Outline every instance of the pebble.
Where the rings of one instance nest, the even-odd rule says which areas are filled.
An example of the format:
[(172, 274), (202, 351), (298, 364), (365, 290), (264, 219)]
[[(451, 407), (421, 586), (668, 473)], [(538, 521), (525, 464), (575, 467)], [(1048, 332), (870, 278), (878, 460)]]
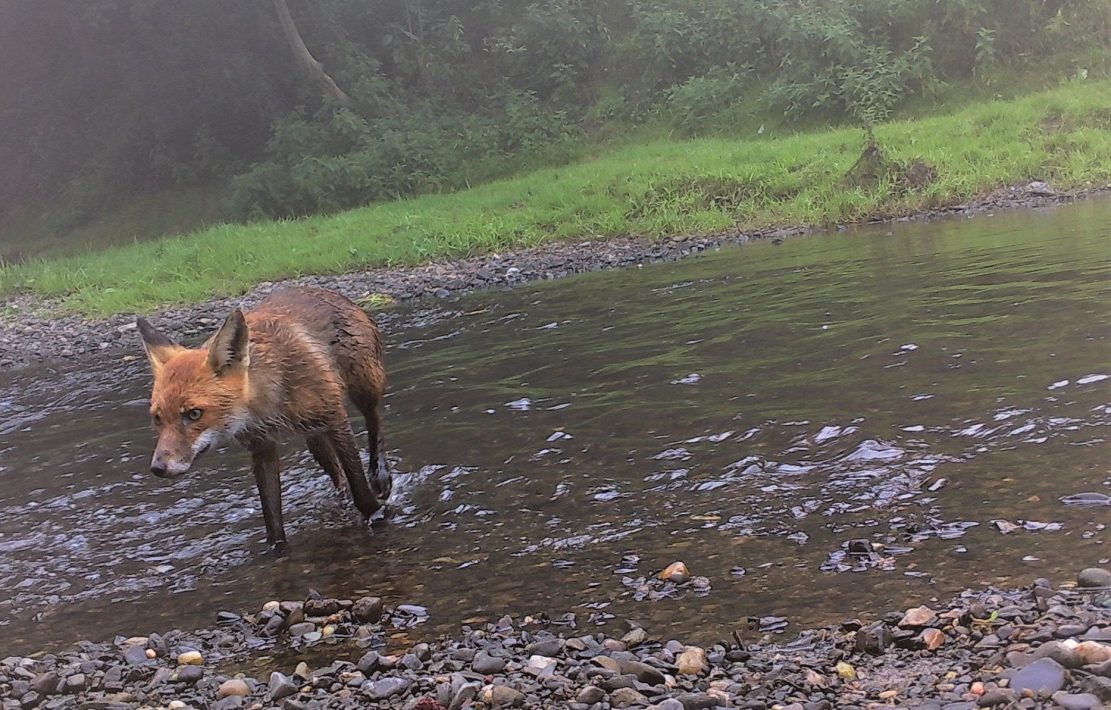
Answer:
[(204, 675), (204, 671), (202, 667), (196, 666), (184, 666), (179, 668), (171, 679), (181, 683), (194, 684), (200, 681)]
[(605, 697), (606, 693), (602, 689), (592, 685), (588, 685), (581, 690), (576, 697), (576, 702), (586, 705), (593, 705), (601, 701)]
[(610, 704), (615, 708), (623, 708), (637, 706), (647, 705), (648, 701), (646, 696), (634, 689), (630, 688), (620, 688), (610, 693)]
[(474, 672), (486, 675), (490, 675), (499, 673), (503, 671), (506, 665), (505, 659), (493, 656), (485, 651), (480, 651), (476, 655), (472, 664), (472, 668)]
[(204, 661), (203, 656), (199, 651), (191, 650), (179, 654), (177, 658), (178, 665), (203, 665)]
[(686, 646), (675, 662), (679, 674), (684, 675), (700, 675), (707, 671), (707, 655), (704, 649), (694, 646)]
[(351, 609), (352, 616), (360, 623), (377, 623), (381, 620), (383, 609), (382, 599), (375, 597), (363, 597), (356, 601)]
[(659, 578), (665, 581), (669, 581), (678, 584), (682, 584), (690, 579), (690, 575), (687, 567), (682, 561), (677, 561), (667, 566), (659, 575)]
[(1095, 587), (1111, 587), (1111, 570), (1095, 567), (1083, 569), (1077, 576), (1077, 585), (1084, 588)]
[(250, 695), (251, 691), (250, 687), (243, 679), (234, 678), (224, 681), (219, 687), (216, 694), (217, 699), (225, 698), (231, 696), (245, 697)]
[(1050, 694), (1060, 690), (1066, 685), (1066, 670), (1062, 665), (1050, 658), (1041, 658), (1020, 669), (1011, 677), (1009, 687), (1016, 693), (1021, 693), (1025, 690), (1029, 690), (1036, 694)]
[(930, 625), (936, 619), (937, 615), (935, 611), (925, 606), (920, 606), (907, 610), (897, 625), (903, 628), (919, 628)]
[(288, 697), (297, 693), (298, 687), (291, 678), (279, 672), (272, 672), (270, 678), (268, 685), (268, 692), (273, 700), (279, 700)]
[(402, 693), (410, 687), (411, 681), (405, 678), (388, 677), (375, 681), (369, 681), (363, 686), (363, 690), (370, 699), (375, 700), (384, 700)]
[(494, 707), (511, 707), (520, 705), (524, 703), (526, 699), (525, 695), (516, 689), (503, 685), (487, 685), (481, 690), (480, 695), (482, 701)]
[(1085, 693), (1075, 694), (1059, 691), (1052, 695), (1052, 700), (1064, 710), (1097, 710), (1106, 707), (1098, 696), (1090, 693)]

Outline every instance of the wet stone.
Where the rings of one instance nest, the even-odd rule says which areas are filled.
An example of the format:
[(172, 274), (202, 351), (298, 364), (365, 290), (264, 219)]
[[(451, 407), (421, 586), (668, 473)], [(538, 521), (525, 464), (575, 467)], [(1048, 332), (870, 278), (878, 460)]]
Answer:
[(134, 645), (125, 649), (123, 655), (126, 662), (132, 666), (140, 666), (149, 665), (153, 662), (147, 657), (145, 647), (138, 645)]
[(268, 691), (272, 699), (279, 700), (293, 695), (298, 692), (298, 687), (291, 678), (279, 672), (272, 672), (270, 678), (268, 686)]
[(1014, 692), (1005, 688), (997, 688), (986, 692), (978, 699), (977, 704), (980, 707), (994, 707), (1008, 704), (1014, 701)]
[(937, 614), (931, 608), (924, 606), (920, 606), (908, 610), (897, 625), (903, 628), (919, 628), (930, 625), (937, 618)]
[(364, 685), (363, 690), (370, 699), (375, 700), (384, 700), (402, 693), (408, 689), (412, 682), (408, 679), (391, 677), (382, 679), (377, 681), (369, 681)]
[(251, 694), (250, 686), (243, 679), (230, 679), (223, 682), (218, 689), (216, 695), (217, 699), (233, 696), (245, 697)]
[(451, 700), (448, 710), (461, 710), (463, 707), (477, 696), (480, 690), (480, 686), (476, 683), (465, 683), (458, 688)]
[(202, 665), (204, 661), (202, 654), (194, 650), (186, 651), (178, 655), (177, 659), (178, 665)]
[(291, 636), (302, 636), (306, 634), (315, 632), (315, 624), (308, 622), (300, 622), (289, 627), (289, 632)]
[(503, 658), (494, 657), (485, 651), (480, 651), (476, 655), (472, 663), (472, 669), (477, 673), (488, 675), (499, 673), (505, 669), (506, 662)]
[(682, 705), (685, 710), (702, 710), (716, 706), (718, 701), (713, 697), (707, 694), (699, 693), (684, 693), (677, 696), (677, 699)]
[(634, 675), (640, 682), (652, 685), (662, 685), (665, 681), (663, 673), (658, 669), (646, 663), (635, 661), (627, 661), (620, 664), (621, 673)]
[(222, 625), (230, 625), (242, 621), (242, 617), (238, 614), (228, 611), (219, 611), (216, 616), (217, 624)]
[(503, 685), (490, 685), (483, 688), (480, 693), (480, 697), (482, 701), (494, 707), (512, 707), (524, 704), (526, 697), (523, 693), (513, 688)]
[(593, 685), (588, 685), (581, 690), (576, 697), (576, 702), (586, 705), (592, 705), (601, 701), (606, 695), (605, 691)]
[(610, 702), (613, 708), (624, 708), (648, 705), (648, 698), (641, 693), (631, 688), (620, 688), (610, 694)]
[(1066, 679), (1066, 669), (1051, 658), (1041, 658), (1020, 669), (1011, 679), (1009, 687), (1016, 693), (1021, 693), (1025, 690), (1029, 690), (1036, 694), (1051, 694), (1062, 689), (1065, 685)]
[(36, 692), (40, 695), (49, 695), (56, 692), (61, 681), (58, 673), (51, 671), (35, 677), (30, 683), (30, 689)]
[(1082, 570), (1077, 577), (1077, 585), (1080, 587), (1111, 587), (1111, 570), (1094, 567)]
[(379, 665), (379, 654), (375, 651), (369, 651), (361, 657), (356, 665), (357, 670), (365, 674), (368, 674), (374, 671)]
[(217, 700), (217, 701), (210, 706), (211, 710), (233, 710), (242, 707), (244, 703), (244, 697), (236, 695), (231, 695)]
[(708, 669), (707, 656), (705, 650), (699, 647), (691, 646), (686, 646), (676, 661), (677, 671), (682, 675), (699, 675), (703, 673)]
[(204, 669), (199, 666), (191, 666), (178, 667), (175, 676), (170, 679), (181, 683), (194, 684), (201, 680), (204, 674)]
[(1051, 699), (1060, 707), (1064, 710), (1098, 710), (1105, 707), (1100, 698), (1093, 694), (1087, 693), (1080, 693), (1076, 694), (1059, 691), (1053, 694)]
[(544, 639), (532, 642), (526, 646), (526, 652), (531, 655), (537, 655), (551, 657), (556, 657), (562, 653), (565, 643), (562, 639), (553, 637), (549, 639)]

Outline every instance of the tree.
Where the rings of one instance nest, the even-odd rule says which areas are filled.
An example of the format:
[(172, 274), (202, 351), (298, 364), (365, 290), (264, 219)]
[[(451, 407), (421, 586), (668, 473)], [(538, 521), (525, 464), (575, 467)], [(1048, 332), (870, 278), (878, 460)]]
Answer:
[(307, 71), (311, 77), (323, 87), (325, 93), (345, 105), (351, 102), (350, 98), (325, 71), (322, 63), (313, 56), (305, 44), (298, 30), (287, 5), (286, 0), (272, 0), (282, 27), (295, 58)]

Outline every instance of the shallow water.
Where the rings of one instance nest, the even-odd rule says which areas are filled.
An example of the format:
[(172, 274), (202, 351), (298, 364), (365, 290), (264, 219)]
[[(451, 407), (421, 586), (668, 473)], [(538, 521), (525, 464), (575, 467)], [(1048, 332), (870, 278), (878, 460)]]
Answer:
[[(598, 274), (469, 298), (443, 309), (403, 312), (389, 333), (392, 388), (385, 412), (387, 443), (398, 470), (392, 522), (368, 531), (296, 444), (285, 447), (284, 499), (291, 550), (281, 559), (260, 555), (265, 535), (245, 455), (237, 451), (210, 453), (188, 477), (168, 484), (145, 473), (152, 442), (144, 401), (150, 379), (140, 358), (0, 374), (0, 656), (89, 638), (209, 625), (218, 609), (250, 610), (273, 598), (302, 598), (310, 587), (330, 596), (374, 595), (429, 607), (430, 621), (407, 634), (419, 637), (506, 613), (577, 612), (584, 623), (631, 619), (659, 634), (714, 641), (752, 616), (785, 616), (789, 629), (944, 596), (969, 585), (1068, 577), (1106, 557), (1110, 507), (1067, 507), (1060, 497), (1083, 492), (1111, 493), (1106, 442), (1111, 415), (1111, 201), (1041, 211), (863, 230), (745, 246), (669, 265)], [(711, 584), (709, 594), (647, 599), (636, 582), (679, 558)], [(856, 537), (887, 545), (869, 565), (840, 553)]]

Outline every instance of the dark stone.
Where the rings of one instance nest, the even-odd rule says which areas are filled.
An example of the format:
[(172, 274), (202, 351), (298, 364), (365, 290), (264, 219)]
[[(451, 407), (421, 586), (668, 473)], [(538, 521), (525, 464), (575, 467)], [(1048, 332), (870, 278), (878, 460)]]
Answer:
[(677, 696), (677, 700), (682, 704), (685, 710), (702, 710), (715, 707), (718, 703), (714, 698), (708, 695), (699, 693), (684, 693)]
[(556, 657), (562, 652), (565, 642), (561, 638), (552, 638), (535, 641), (526, 646), (526, 652), (530, 655), (539, 655), (549, 657)]
[(228, 611), (219, 611), (216, 616), (217, 625), (230, 625), (242, 621), (242, 617), (238, 614)]
[(375, 670), (378, 666), (380, 657), (376, 651), (369, 651), (361, 657), (356, 666), (357, 670), (365, 674), (369, 674)]
[(979, 707), (993, 707), (1010, 703), (1014, 700), (1014, 692), (1005, 688), (996, 688), (986, 692), (978, 699), (977, 703)]
[(133, 645), (124, 650), (123, 656), (126, 662), (132, 666), (141, 666), (150, 665), (154, 662), (146, 656), (146, 647), (139, 645)]
[(233, 695), (218, 700), (210, 706), (210, 710), (233, 710), (240, 707), (244, 704), (244, 697)]
[(1103, 703), (1099, 697), (1090, 693), (1076, 694), (1061, 692), (1057, 692), (1052, 695), (1052, 700), (1064, 710), (1098, 710), (1103, 707)]
[(360, 623), (377, 623), (381, 620), (383, 606), (380, 598), (376, 597), (363, 597), (355, 602), (351, 609), (351, 613), (354, 619)]
[(408, 689), (412, 682), (406, 678), (389, 677), (376, 681), (368, 681), (363, 687), (363, 691), (373, 700), (383, 700), (402, 693)]
[(876, 622), (856, 632), (856, 646), (858, 651), (875, 655), (882, 653), (891, 644), (891, 633), (884, 622)]
[(331, 599), (310, 599), (305, 601), (302, 607), (303, 611), (306, 616), (316, 617), (327, 616), (337, 613), (340, 609), (339, 600)]
[(1010, 688), (1016, 693), (1020, 694), (1025, 690), (1029, 690), (1036, 694), (1051, 694), (1062, 689), (1066, 682), (1066, 669), (1051, 658), (1042, 658), (1031, 663), (1016, 672), (1010, 681)]
[(621, 672), (624, 674), (633, 674), (640, 682), (652, 685), (662, 685), (665, 681), (663, 673), (658, 669), (645, 663), (637, 661), (627, 661), (621, 663)]
[(579, 691), (575, 701), (584, 705), (593, 705), (601, 701), (606, 695), (605, 691), (593, 685), (588, 685)]
[(57, 672), (51, 671), (37, 676), (30, 682), (30, 689), (36, 692), (41, 696), (52, 695), (58, 691), (61, 680)]
[(1082, 570), (1077, 577), (1077, 585), (1080, 587), (1111, 587), (1111, 570), (1094, 567)]
[(273, 700), (279, 700), (293, 695), (298, 692), (298, 686), (291, 678), (279, 672), (272, 672), (270, 678), (268, 686), (268, 692)]
[(472, 663), (472, 669), (477, 673), (485, 675), (490, 675), (502, 672), (504, 670), (506, 663), (505, 659), (499, 658), (491, 655), (485, 651), (480, 651), (476, 655)]

